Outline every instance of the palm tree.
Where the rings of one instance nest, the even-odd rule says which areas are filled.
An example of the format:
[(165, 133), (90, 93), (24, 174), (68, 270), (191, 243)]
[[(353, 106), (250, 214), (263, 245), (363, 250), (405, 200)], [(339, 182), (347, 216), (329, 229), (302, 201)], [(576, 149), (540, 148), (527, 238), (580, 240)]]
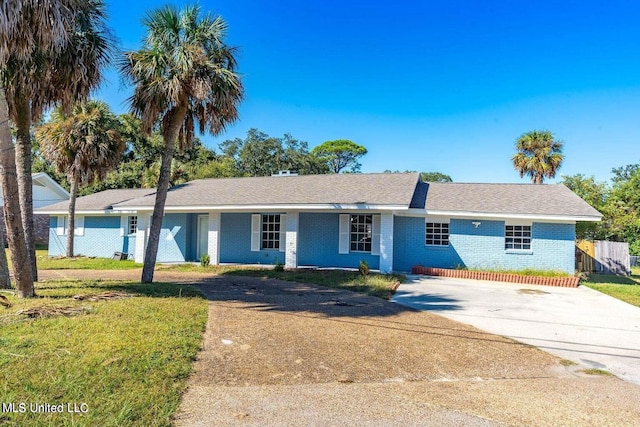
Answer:
[(70, 184), (70, 197), (67, 230), (67, 257), (74, 257), (75, 203), (79, 186), (93, 183), (96, 179), (103, 179), (110, 170), (116, 167), (126, 146), (118, 130), (120, 123), (115, 115), (111, 113), (107, 104), (99, 101), (90, 101), (85, 103), (77, 103), (70, 114), (66, 114), (62, 108), (55, 109), (50, 122), (40, 127), (37, 131), (37, 137), (41, 147), (42, 155), (61, 173), (65, 173)]
[[(83, 8), (82, 0), (62, 0), (47, 2), (36, 0), (6, 0), (0, 10), (0, 69), (4, 68), (10, 56), (14, 55), (21, 59), (25, 59), (31, 56), (34, 46), (54, 52), (59, 50), (67, 43), (70, 25), (74, 15), (66, 12)], [(3, 191), (5, 222), (7, 226), (7, 240), (9, 245), (16, 288), (19, 297), (31, 297), (35, 296), (30, 258), (23, 235), (24, 231), (22, 225), (14, 147), (9, 122), (9, 110), (4, 86), (0, 83), (0, 152), (0, 179)]]
[(121, 64), (121, 71), (135, 86), (135, 92), (129, 100), (132, 112), (141, 118), (144, 133), (149, 134), (155, 125), (159, 124), (163, 136), (164, 146), (148, 243), (145, 254), (142, 281), (152, 283), (165, 204), (170, 180), (172, 161), (177, 142), (182, 149), (190, 144), (194, 136), (195, 123), (198, 122), (200, 134), (207, 131), (215, 135), (223, 131), (227, 124), (234, 122), (238, 117), (237, 105), (243, 97), (243, 89), (239, 76), (236, 72), (235, 49), (227, 46), (224, 41), (228, 25), (221, 17), (201, 16), (199, 6), (189, 6), (179, 11), (173, 7), (168, 6), (149, 12), (143, 23), (147, 28), (147, 35), (140, 50), (127, 52)]
[[(11, 286), (10, 277), (6, 252), (4, 248), (5, 240), (5, 235), (4, 228), (3, 224), (0, 224), (0, 289), (9, 289)], [(4, 222), (2, 218), (0, 221)]]
[(531, 131), (520, 136), (516, 142), (516, 148), (517, 152), (512, 158), (515, 169), (520, 173), (520, 177), (526, 175), (530, 176), (533, 184), (542, 184), (545, 178), (553, 178), (559, 169), (564, 158), (562, 151), (563, 142), (554, 139), (553, 133), (546, 131)]
[[(0, 70), (0, 74), (7, 98), (10, 117), (16, 129), (16, 160), (20, 207), (26, 245), (31, 259), (32, 276), (37, 280), (33, 218), (32, 186), (31, 171), (32, 167), (31, 130), (32, 122), (39, 119), (44, 109), (56, 103), (60, 103), (66, 108), (70, 108), (76, 100), (86, 98), (91, 90), (99, 84), (102, 70), (108, 61), (110, 52), (110, 37), (105, 25), (105, 7), (102, 0), (88, 0), (77, 12), (68, 11), (71, 15), (66, 26), (68, 34), (66, 43), (54, 51), (46, 46), (34, 46), (29, 56), (18, 52), (8, 53)], [(26, 18), (25, 26), (34, 24)]]

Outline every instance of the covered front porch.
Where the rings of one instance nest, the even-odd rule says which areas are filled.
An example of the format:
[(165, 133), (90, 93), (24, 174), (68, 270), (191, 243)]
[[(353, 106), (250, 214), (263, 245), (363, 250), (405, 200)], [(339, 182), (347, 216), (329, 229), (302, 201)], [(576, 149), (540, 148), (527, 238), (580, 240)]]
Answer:
[[(361, 260), (366, 260), (371, 269), (387, 273), (393, 271), (393, 215), (389, 213), (358, 213), (275, 211), (258, 213), (209, 211), (205, 212), (182, 214), (169, 213), (164, 216), (157, 262), (173, 262), (198, 261), (202, 255), (208, 255), (212, 265), (233, 263), (267, 265), (283, 264), (286, 268), (313, 267), (357, 268)], [(150, 214), (138, 214), (134, 259), (138, 262), (143, 262), (149, 230)]]

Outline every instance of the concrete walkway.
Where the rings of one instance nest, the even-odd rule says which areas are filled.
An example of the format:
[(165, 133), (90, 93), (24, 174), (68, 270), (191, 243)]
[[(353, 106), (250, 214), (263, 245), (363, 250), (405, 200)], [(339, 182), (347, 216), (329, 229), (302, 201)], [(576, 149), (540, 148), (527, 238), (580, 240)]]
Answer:
[(508, 337), (537, 347), (543, 350), (586, 367), (606, 370), (623, 379), (640, 384), (640, 308), (631, 305), (583, 286), (576, 288), (564, 288), (421, 276), (411, 276), (400, 287), (391, 301), (407, 306), (436, 313), (451, 319), (477, 327), (491, 333)]

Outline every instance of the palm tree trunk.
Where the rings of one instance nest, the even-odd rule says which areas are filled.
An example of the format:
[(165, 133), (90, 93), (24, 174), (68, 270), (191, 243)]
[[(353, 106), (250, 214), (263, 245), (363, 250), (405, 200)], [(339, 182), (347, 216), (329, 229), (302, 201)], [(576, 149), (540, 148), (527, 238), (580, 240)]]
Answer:
[(12, 140), (9, 124), (8, 107), (4, 89), (0, 86), (0, 177), (4, 198), (4, 213), (7, 230), (7, 238), (11, 255), (12, 267), (18, 297), (31, 297), (35, 296), (33, 277), (31, 267), (30, 257), (25, 244), (20, 207), (15, 157), (15, 151)]
[[(5, 238), (4, 228), (4, 224), (0, 224), (0, 288), (4, 289), (8, 289), (11, 287), (10, 278), (6, 253), (4, 246)], [(2, 218), (2, 223), (5, 220)]]
[(25, 96), (16, 96), (15, 102), (16, 110), (16, 160), (19, 195), (25, 242), (30, 258), (33, 279), (37, 282), (37, 272), (35, 246), (35, 239), (33, 209), (32, 159), (31, 134), (31, 113), (29, 97)]
[(75, 177), (71, 182), (70, 191), (70, 195), (68, 212), (67, 227), (67, 238), (66, 257), (74, 257), (74, 247), (75, 225), (75, 207), (78, 190), (78, 181)]
[(165, 146), (163, 152), (153, 213), (152, 216), (148, 243), (145, 254), (142, 276), (142, 283), (151, 283), (153, 279), (155, 264), (157, 256), (160, 235), (165, 204), (171, 176), (171, 166), (175, 149), (175, 145), (178, 137), (181, 126), (187, 111), (187, 106), (186, 101), (176, 107), (173, 112), (173, 116), (164, 134)]

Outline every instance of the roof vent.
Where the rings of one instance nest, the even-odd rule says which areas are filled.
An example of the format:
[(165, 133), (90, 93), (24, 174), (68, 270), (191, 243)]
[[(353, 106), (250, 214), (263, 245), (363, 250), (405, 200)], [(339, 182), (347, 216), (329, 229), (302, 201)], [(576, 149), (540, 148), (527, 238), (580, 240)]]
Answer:
[(270, 176), (274, 177), (291, 176), (298, 176), (298, 174), (289, 170), (280, 170), (277, 174), (273, 174)]

